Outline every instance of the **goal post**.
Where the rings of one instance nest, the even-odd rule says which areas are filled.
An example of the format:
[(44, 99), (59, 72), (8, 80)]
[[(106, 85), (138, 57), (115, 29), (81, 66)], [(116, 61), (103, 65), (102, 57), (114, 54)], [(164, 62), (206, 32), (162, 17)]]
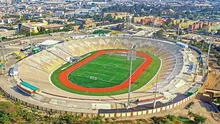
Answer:
[(127, 54), (127, 60), (136, 60), (136, 52), (134, 50), (130, 50)]
[(97, 77), (93, 76), (89, 76), (89, 78), (93, 80), (97, 80)]

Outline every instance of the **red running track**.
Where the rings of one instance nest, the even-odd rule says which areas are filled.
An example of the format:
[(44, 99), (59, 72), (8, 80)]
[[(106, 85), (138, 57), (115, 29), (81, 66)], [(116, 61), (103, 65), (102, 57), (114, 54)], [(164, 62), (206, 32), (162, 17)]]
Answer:
[[(70, 67), (64, 71), (60, 73), (59, 78), (59, 79), (63, 85), (67, 86), (69, 88), (80, 91), (91, 92), (101, 93), (106, 92), (110, 92), (120, 90), (128, 87), (129, 83), (129, 78), (127, 79), (122, 83), (118, 85), (110, 87), (102, 88), (91, 88), (85, 87), (75, 84), (68, 79), (68, 75), (75, 70), (79, 68), (89, 62), (93, 60), (97, 57), (103, 54), (110, 53), (120, 53), (124, 52), (125, 53), (130, 52), (127, 50), (101, 50), (93, 54), (87, 58), (81, 61)], [(141, 52), (136, 52), (137, 55), (143, 57), (145, 60), (143, 64), (142, 62), (142, 65), (138, 67), (136, 71), (132, 74), (131, 79), (131, 83), (133, 84), (142, 74), (150, 65), (152, 61), (152, 60), (151, 56), (148, 55)]]

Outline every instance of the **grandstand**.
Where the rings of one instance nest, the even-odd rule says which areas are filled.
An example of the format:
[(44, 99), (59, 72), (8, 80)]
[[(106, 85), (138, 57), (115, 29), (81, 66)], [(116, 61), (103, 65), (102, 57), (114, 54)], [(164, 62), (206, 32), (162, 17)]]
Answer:
[[(29, 60), (27, 63), (35, 68), (39, 70), (41, 70), (49, 74), (56, 68), (65, 63), (69, 57), (74, 56), (79, 56), (87, 53), (91, 51), (95, 51), (103, 49), (114, 49), (118, 48), (123, 49), (128, 48), (130, 43), (129, 39), (123, 38), (99, 38), (97, 41), (97, 38), (90, 38), (86, 39), (79, 39), (61, 44), (59, 44), (53, 48), (41, 52), (28, 58)], [(151, 49), (145, 49), (146, 52), (155, 54), (155, 56), (159, 56), (162, 60), (165, 60), (170, 58), (175, 58), (168, 61), (167, 61), (161, 66), (163, 66), (161, 71), (165, 73), (161, 74), (159, 78), (162, 80), (167, 80), (172, 79), (175, 74), (179, 72), (177, 70), (182, 68), (174, 68), (175, 67), (175, 63), (179, 63), (178, 65), (181, 67), (181, 62), (176, 62), (177, 60), (181, 61), (181, 59), (177, 58), (181, 53), (177, 50), (180, 49), (176, 46), (176, 50), (174, 50), (174, 53), (170, 53), (169, 48), (175, 46), (175, 45), (167, 45), (167, 43), (165, 43), (161, 42), (161, 43), (150, 41), (146, 42), (147, 46), (146, 45), (141, 43), (140, 39), (138, 44), (138, 42), (136, 43), (139, 49), (149, 48)], [(27, 75), (25, 74), (21, 74), (21, 78), (23, 79), (22, 75)], [(138, 46), (139, 43), (142, 47)], [(173, 55), (176, 55), (176, 57), (173, 57)], [(174, 70), (177, 69), (176, 71)]]

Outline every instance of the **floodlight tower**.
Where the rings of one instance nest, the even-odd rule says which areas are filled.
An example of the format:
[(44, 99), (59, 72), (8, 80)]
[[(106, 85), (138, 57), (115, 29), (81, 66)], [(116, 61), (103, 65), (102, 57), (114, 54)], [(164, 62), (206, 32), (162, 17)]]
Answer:
[(29, 35), (31, 39), (31, 25), (29, 28)]
[(209, 41), (208, 55), (207, 58), (207, 67), (209, 64), (210, 52), (212, 44), (215, 42), (214, 36), (215, 32), (213, 30), (212, 34), (212, 38), (211, 39), (213, 40)]
[(157, 78), (155, 83), (157, 83), (155, 85), (154, 98), (153, 108), (156, 108), (156, 104), (157, 100), (156, 100), (158, 89), (158, 82), (159, 74), (157, 74)]
[[(1, 36), (0, 40), (1, 44), (2, 49), (1, 47), (2, 57), (3, 63), (7, 62), (6, 61), (4, 53), (4, 46), (3, 41)], [(6, 66), (7, 65), (3, 64), (2, 71), (2, 76), (4, 74), (4, 70), (6, 70)]]
[(178, 27), (177, 33), (178, 37), (177, 35), (177, 40), (181, 41), (180, 30), (182, 30), (181, 27)]
[[(135, 53), (136, 45), (132, 44), (132, 45), (129, 52), (128, 57), (129, 60), (130, 58), (130, 70), (129, 83), (128, 94), (127, 109), (131, 108), (130, 107), (130, 100), (131, 90), (132, 76), (133, 61), (133, 59), (137, 58), (135, 57)], [(131, 39), (131, 37), (128, 38)]]

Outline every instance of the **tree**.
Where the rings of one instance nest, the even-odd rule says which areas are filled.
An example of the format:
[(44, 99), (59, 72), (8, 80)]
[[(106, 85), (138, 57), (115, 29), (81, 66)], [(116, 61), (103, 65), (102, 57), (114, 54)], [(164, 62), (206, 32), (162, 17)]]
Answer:
[(110, 22), (114, 22), (112, 21), (114, 20), (111, 14), (108, 14), (108, 16), (107, 14), (105, 18), (104, 16), (104, 20), (106, 20)]
[(193, 117), (194, 119), (195, 124), (200, 124), (205, 123), (206, 119), (205, 117), (201, 116), (190, 111), (189, 110), (188, 115), (189, 117)]
[(5, 123), (9, 123), (10, 122), (10, 118), (9, 117), (5, 112), (1, 111), (0, 112), (0, 123), (5, 124)]
[(97, 117), (98, 118), (93, 118), (88, 120), (87, 123), (90, 124), (102, 124), (102, 122), (101, 118)]
[(58, 124), (73, 124), (74, 123), (79, 122), (79, 117), (77, 116), (72, 115), (68, 114), (63, 114), (65, 115), (60, 115), (59, 117), (54, 119), (53, 122), (53, 123)]
[(92, 17), (94, 19), (92, 20), (98, 21), (96, 22), (102, 21), (102, 16), (97, 14)]
[(205, 123), (206, 119), (206, 118), (196, 114), (194, 116), (194, 120), (196, 124), (200, 124)]
[(92, 34), (107, 34), (112, 31), (109, 30), (95, 30), (95, 32), (94, 30)]
[(173, 115), (167, 115), (166, 118), (167, 118), (171, 121), (174, 121), (176, 117)]
[(160, 124), (160, 120), (159, 117), (154, 116), (151, 118), (154, 123), (155, 124)]
[(163, 36), (164, 30), (160, 30), (153, 34), (154, 37), (159, 38), (163, 38)]
[(2, 42), (3, 41), (7, 40), (7, 37), (1, 37)]

